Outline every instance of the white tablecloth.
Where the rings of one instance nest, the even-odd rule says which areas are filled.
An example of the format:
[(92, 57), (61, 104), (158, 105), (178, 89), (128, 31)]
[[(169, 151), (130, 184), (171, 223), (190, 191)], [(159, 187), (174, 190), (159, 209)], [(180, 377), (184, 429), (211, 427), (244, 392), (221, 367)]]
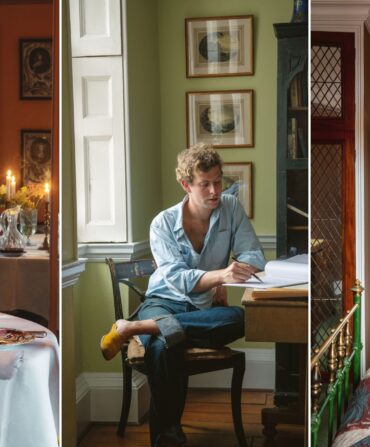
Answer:
[(47, 331), (47, 337), (42, 339), (36, 339), (30, 343), (6, 348), (0, 347), (0, 447), (58, 447), (59, 421), (59, 348), (55, 336), (45, 328), (32, 322), (12, 316), (0, 313), (0, 327), (4, 327), (25, 330), (43, 330)]
[(38, 246), (42, 243), (43, 235), (35, 235), (30, 239), (35, 245), (30, 247), (26, 247), (26, 251), (22, 256), (16, 257), (7, 257), (0, 253), (0, 310), (4, 311), (9, 310), (21, 309), (30, 311), (49, 319), (49, 312), (50, 268), (49, 253), (44, 250), (38, 250)]

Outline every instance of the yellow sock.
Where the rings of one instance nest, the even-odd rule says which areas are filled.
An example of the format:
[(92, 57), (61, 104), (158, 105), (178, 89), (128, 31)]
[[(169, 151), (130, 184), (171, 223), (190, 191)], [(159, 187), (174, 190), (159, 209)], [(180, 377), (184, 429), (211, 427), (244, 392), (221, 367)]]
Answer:
[(122, 336), (118, 333), (117, 328), (115, 323), (114, 323), (109, 333), (103, 336), (100, 343), (100, 347), (103, 355), (106, 360), (110, 360), (120, 351), (122, 344)]

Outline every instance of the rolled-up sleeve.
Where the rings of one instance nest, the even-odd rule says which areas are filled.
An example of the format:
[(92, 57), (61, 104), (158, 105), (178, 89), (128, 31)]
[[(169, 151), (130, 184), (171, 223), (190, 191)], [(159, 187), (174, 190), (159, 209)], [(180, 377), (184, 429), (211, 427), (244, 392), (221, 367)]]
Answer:
[(189, 295), (200, 279), (206, 272), (203, 270), (191, 268), (186, 262), (179, 246), (170, 229), (158, 226), (153, 222), (150, 229), (150, 242), (152, 253), (158, 267), (151, 279), (154, 282), (162, 282), (166, 287), (174, 296), (185, 297)]
[(261, 270), (264, 270), (266, 262), (261, 245), (249, 220), (239, 201), (235, 202), (233, 225), (234, 227), (234, 235), (232, 243), (232, 250), (236, 258), (240, 261), (248, 263)]

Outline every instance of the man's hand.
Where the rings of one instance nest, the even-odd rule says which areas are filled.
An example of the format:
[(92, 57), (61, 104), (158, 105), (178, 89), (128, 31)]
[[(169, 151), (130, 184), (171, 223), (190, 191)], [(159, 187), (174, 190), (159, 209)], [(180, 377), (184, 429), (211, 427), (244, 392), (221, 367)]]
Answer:
[(251, 265), (246, 263), (240, 262), (235, 261), (226, 268), (218, 270), (207, 272), (201, 277), (196, 285), (193, 289), (193, 292), (202, 292), (207, 291), (211, 289), (224, 283), (241, 283), (247, 280), (251, 277), (253, 273), (257, 273), (258, 269)]
[(213, 306), (228, 306), (227, 296), (227, 292), (226, 288), (221, 286), (217, 286), (216, 288), (215, 286), (215, 292), (213, 298)]
[(258, 269), (251, 265), (246, 263), (234, 261), (228, 267), (223, 270), (223, 283), (241, 283), (246, 281), (251, 278), (252, 274), (257, 272)]

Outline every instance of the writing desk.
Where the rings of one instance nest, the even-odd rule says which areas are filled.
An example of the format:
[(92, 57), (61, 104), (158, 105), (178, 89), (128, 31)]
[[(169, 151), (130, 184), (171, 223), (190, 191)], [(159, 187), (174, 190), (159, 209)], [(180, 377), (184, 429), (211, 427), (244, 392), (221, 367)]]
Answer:
[(249, 291), (247, 290), (243, 293), (242, 304), (245, 308), (245, 337), (246, 341), (262, 342), (289, 343), (296, 343), (300, 345), (299, 407), (294, 409), (277, 407), (271, 408), (266, 408), (262, 410), (262, 423), (264, 427), (263, 432), (266, 436), (272, 438), (277, 432), (275, 427), (279, 424), (292, 424), (303, 425), (305, 428), (305, 446), (307, 441), (306, 431), (307, 429), (307, 400), (306, 396), (307, 378), (307, 354), (308, 332), (308, 300), (300, 298), (298, 299), (291, 298), (287, 299), (266, 299), (252, 300)]

